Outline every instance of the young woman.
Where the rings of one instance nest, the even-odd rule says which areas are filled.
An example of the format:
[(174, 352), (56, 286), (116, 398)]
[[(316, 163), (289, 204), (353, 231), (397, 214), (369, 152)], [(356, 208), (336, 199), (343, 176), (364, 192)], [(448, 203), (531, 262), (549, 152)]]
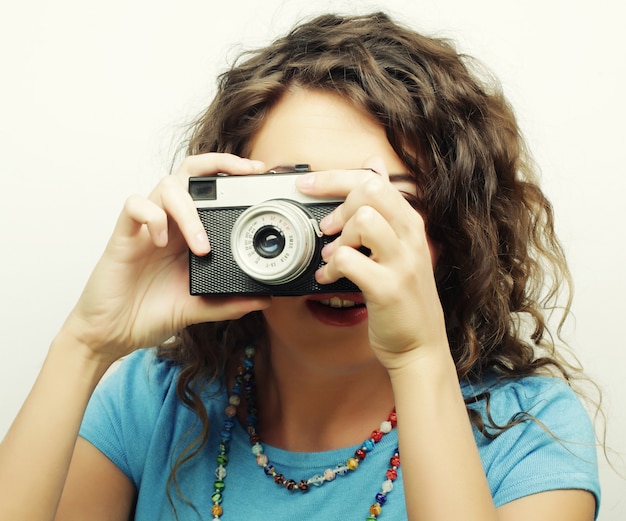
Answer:
[[(361, 17), (323, 16), (302, 25), (274, 43), (244, 57), (220, 78), (217, 96), (193, 128), (186, 158), (177, 173), (162, 180), (148, 198), (129, 197), (106, 250), (78, 303), (54, 341), (35, 387), (0, 448), (0, 518), (44, 520), (264, 519), (517, 520), (592, 520), (597, 513), (599, 494), (593, 427), (569, 383), (574, 372), (557, 353), (543, 312), (570, 277), (553, 228), (551, 207), (535, 182), (512, 111), (496, 87), (484, 84), (449, 43), (424, 37), (378, 13)], [(212, 248), (186, 187), (190, 176), (235, 175), (288, 170), (304, 162), (313, 170), (299, 177), (294, 188), (311, 197), (337, 196), (346, 200), (318, 224), (325, 235), (339, 235), (322, 252), (325, 263), (314, 275), (322, 286), (344, 277), (356, 284), (361, 292), (262, 297), (241, 296), (197, 297), (188, 293), (188, 250), (202, 257)], [(127, 355), (120, 368), (93, 391), (110, 364)]]

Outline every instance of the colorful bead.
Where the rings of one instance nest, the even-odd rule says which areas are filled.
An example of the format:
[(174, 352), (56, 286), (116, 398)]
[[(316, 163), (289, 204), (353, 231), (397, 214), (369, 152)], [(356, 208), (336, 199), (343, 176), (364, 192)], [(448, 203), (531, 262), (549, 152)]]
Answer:
[(318, 475), (314, 475), (313, 477), (308, 480), (308, 484), (311, 485), (318, 487), (322, 485), (326, 480), (324, 476)]
[(347, 474), (350, 469), (347, 465), (348, 464), (338, 464), (334, 470), (335, 474), (336, 475), (343, 476)]
[(388, 469), (386, 473), (386, 477), (390, 480), (393, 481), (396, 479), (398, 474), (396, 470), (394, 469)]
[(389, 421), (383, 421), (381, 424), (379, 429), (382, 433), (386, 434), (390, 432), (391, 432), (392, 428), (393, 428), (391, 422)]
[(217, 463), (221, 466), (226, 466), (228, 462), (228, 457), (226, 454), (222, 453), (218, 455), (218, 456), (216, 459)]
[(330, 481), (334, 480), (336, 475), (334, 471), (330, 469), (326, 469), (323, 474), (323, 476), (326, 481)]
[(269, 460), (265, 454), (258, 454), (256, 460), (258, 465), (263, 467), (266, 466)]
[(381, 488), (383, 492), (383, 493), (387, 494), (393, 490), (393, 483), (391, 480), (387, 480), (385, 481), (384, 481)]
[(371, 506), (369, 511), (371, 515), (375, 516), (376, 517), (380, 515), (382, 511), (382, 510), (381, 506), (377, 503), (376, 503)]
[(263, 448), (261, 444), (259, 443), (257, 443), (252, 446), (251, 451), (254, 455), (258, 457), (259, 455), (263, 454)]
[(211, 513), (215, 516), (221, 516), (223, 513), (223, 508), (220, 506), (222, 505), (215, 504), (211, 509)]

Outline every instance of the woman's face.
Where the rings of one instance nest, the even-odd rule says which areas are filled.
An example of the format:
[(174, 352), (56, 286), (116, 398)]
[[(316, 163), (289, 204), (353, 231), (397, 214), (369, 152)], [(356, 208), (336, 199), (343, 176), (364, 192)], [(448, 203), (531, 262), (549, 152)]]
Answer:
[[(250, 158), (263, 161), (268, 170), (281, 166), (305, 163), (310, 165), (311, 170), (359, 169), (374, 155), (383, 160), (393, 183), (395, 174), (407, 173), (407, 169), (394, 151), (386, 137), (384, 129), (371, 117), (334, 94), (317, 90), (295, 89), (286, 94), (270, 112), (262, 127), (251, 142)], [(278, 343), (291, 348), (306, 349), (307, 345), (320, 356), (326, 347), (334, 362), (340, 362), (340, 352), (344, 352), (353, 363), (361, 363), (363, 357), (371, 357), (367, 339), (367, 312), (360, 294), (331, 295), (297, 297), (274, 297), (270, 308), (264, 311), (272, 346)], [(406, 192), (415, 193), (415, 186), (404, 178), (397, 181), (398, 188)]]

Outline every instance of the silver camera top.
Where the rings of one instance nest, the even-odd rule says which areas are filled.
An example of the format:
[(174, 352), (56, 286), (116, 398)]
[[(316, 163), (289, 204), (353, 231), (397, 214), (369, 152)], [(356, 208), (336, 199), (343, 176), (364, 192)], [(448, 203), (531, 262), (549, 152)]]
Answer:
[[(296, 188), (295, 179), (309, 170), (301, 169), (293, 172), (272, 172), (248, 175), (223, 175), (200, 177), (190, 177), (189, 182), (189, 192), (197, 208), (240, 207), (252, 206), (271, 199), (287, 199), (304, 204), (309, 204), (329, 202), (341, 202), (344, 198), (336, 197), (313, 197), (303, 194)], [(301, 168), (306, 165), (296, 165)]]

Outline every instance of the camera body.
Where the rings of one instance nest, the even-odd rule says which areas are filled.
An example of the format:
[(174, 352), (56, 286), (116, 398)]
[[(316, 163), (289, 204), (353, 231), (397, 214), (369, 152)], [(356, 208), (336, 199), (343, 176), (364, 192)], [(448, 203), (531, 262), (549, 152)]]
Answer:
[(318, 285), (313, 275), (322, 264), (321, 249), (336, 236), (323, 236), (318, 222), (341, 203), (343, 199), (331, 198), (314, 198), (300, 193), (295, 186), (296, 177), (309, 170), (308, 165), (297, 165), (292, 172), (235, 176), (223, 175), (208, 177), (193, 177), (189, 179), (189, 190), (211, 244), (211, 252), (202, 258), (190, 252), (189, 269), (191, 295), (266, 295), (291, 296), (318, 293), (342, 293), (360, 291), (356, 285), (344, 278), (328, 285)]

